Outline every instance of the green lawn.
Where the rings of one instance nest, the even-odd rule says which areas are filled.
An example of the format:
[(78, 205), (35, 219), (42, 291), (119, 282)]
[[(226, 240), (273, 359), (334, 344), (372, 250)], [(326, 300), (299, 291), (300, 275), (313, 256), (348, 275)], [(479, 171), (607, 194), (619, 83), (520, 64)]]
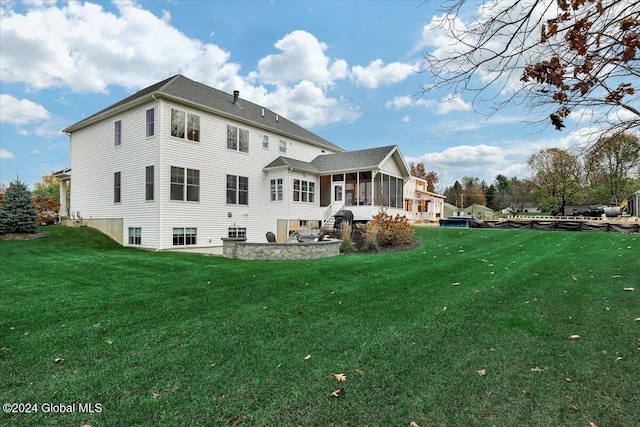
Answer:
[[(243, 261), (186, 253), (158, 253), (122, 248), (92, 229), (49, 227), (47, 237), (29, 241), (0, 241), (0, 402), (39, 403), (37, 414), (0, 414), (0, 424), (16, 426), (152, 426), (244, 425), (249, 426), (408, 426), (412, 421), (421, 426), (628, 426), (640, 426), (640, 320), (640, 247), (640, 236), (623, 234), (416, 228), (421, 247), (412, 251), (369, 255), (352, 254), (319, 261)], [(101, 405), (101, 412), (81, 413), (78, 405), (73, 413), (44, 412), (75, 403)], [(345, 374), (345, 383), (328, 374)], [(329, 394), (344, 387), (339, 398)]]

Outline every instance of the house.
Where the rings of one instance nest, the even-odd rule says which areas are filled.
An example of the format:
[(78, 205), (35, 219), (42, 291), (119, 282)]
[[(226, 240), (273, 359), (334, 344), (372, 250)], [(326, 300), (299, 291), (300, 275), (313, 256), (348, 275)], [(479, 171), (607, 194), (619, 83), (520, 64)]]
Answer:
[(640, 189), (626, 199), (626, 203), (624, 205), (628, 214), (633, 217), (640, 217)]
[(427, 181), (421, 178), (411, 176), (404, 185), (405, 216), (411, 221), (438, 221), (444, 214), (444, 205), (446, 197), (429, 191), (427, 191)]
[(478, 204), (473, 204), (463, 209), (465, 216), (473, 217), (479, 219), (488, 219), (493, 218), (493, 210), (485, 206)]
[(275, 232), (278, 241), (285, 241), (293, 230), (317, 231), (340, 209), (352, 210), (356, 221), (366, 221), (383, 208), (391, 214), (403, 213), (403, 187), (410, 174), (403, 157), (396, 145), (349, 152), (263, 107), (240, 98), (238, 90), (231, 95), (178, 74), (140, 91), (65, 129), (70, 139), (70, 167), (56, 174), (62, 181), (71, 183), (70, 206), (61, 208), (61, 223), (96, 227), (124, 245), (159, 250), (177, 248), (220, 246), (222, 238), (242, 237), (255, 242), (264, 242), (266, 232)]
[(443, 207), (444, 217), (446, 218), (456, 216), (463, 216), (464, 212), (463, 208), (460, 208), (452, 204), (448, 203), (445, 202)]

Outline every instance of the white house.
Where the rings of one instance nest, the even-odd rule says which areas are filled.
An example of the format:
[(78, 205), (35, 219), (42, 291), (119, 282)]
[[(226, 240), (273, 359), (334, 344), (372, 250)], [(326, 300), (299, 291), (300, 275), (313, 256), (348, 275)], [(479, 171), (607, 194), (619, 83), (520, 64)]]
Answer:
[(248, 241), (264, 242), (267, 231), (275, 232), (279, 241), (285, 240), (293, 229), (317, 230), (340, 209), (351, 209), (356, 220), (367, 220), (383, 208), (392, 214), (403, 213), (403, 185), (410, 175), (406, 162), (396, 145), (349, 152), (265, 108), (242, 99), (237, 91), (230, 95), (178, 74), (140, 91), (65, 129), (70, 139), (70, 167), (56, 174), (62, 180), (71, 182), (70, 207), (61, 206), (61, 223), (80, 224), (98, 228), (122, 244), (158, 250), (174, 248), (218, 246), (225, 237), (246, 237)]
[(421, 220), (424, 221), (436, 221), (443, 217), (444, 213), (444, 204), (446, 197), (427, 190), (427, 181), (421, 178), (411, 176), (409, 180), (405, 183), (404, 190), (405, 207), (404, 208), (406, 217), (410, 220), (415, 221)]

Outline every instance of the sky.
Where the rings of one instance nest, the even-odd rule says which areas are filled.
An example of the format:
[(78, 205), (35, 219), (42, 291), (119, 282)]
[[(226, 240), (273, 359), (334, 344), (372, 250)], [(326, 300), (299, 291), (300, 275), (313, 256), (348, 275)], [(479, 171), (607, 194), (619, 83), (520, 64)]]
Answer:
[[(7, 185), (18, 177), (32, 188), (44, 175), (69, 167), (69, 141), (61, 130), (148, 86), (178, 73), (229, 93), (239, 89), (241, 98), (263, 105), (349, 151), (396, 144), (408, 162), (424, 162), (426, 169), (435, 171), (440, 179), (436, 188), (440, 192), (464, 176), (478, 177), (490, 184), (497, 174), (524, 179), (531, 175), (525, 161), (533, 151), (549, 147), (567, 147), (580, 137), (580, 129), (557, 131), (547, 126), (527, 126), (528, 115), (522, 107), (510, 106), (487, 118), (475, 112), (486, 108), (466, 93), (457, 93), (452, 89), (430, 90), (419, 96), (422, 87), (430, 87), (423, 54), (444, 48), (452, 42), (440, 33), (436, 24), (443, 15), (439, 1), (297, 1), (293, 0), (187, 1), (174, 0), (97, 2), (25, 1), (0, 0), (0, 184)], [(476, 9), (455, 17), (463, 23), (477, 15)]]

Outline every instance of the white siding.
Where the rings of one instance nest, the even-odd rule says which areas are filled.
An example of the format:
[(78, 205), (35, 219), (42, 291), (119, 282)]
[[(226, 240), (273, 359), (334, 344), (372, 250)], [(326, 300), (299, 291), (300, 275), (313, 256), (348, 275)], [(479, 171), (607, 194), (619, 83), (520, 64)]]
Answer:
[[(79, 212), (85, 220), (112, 218), (123, 218), (124, 245), (128, 243), (128, 227), (141, 227), (143, 247), (156, 247), (157, 233), (156, 213), (157, 209), (157, 201), (145, 202), (145, 167), (157, 164), (158, 142), (156, 127), (156, 136), (147, 138), (145, 132), (146, 110), (154, 107), (154, 103), (148, 105), (111, 117), (93, 126), (74, 132), (71, 137), (70, 148), (70, 165), (73, 173), (70, 210), (73, 214)], [(114, 172), (121, 172), (121, 203), (114, 203)], [(114, 145), (114, 123), (121, 119), (122, 127), (121, 146)]]
[[(309, 162), (322, 152), (321, 148), (302, 142), (293, 140), (269, 133), (269, 149), (263, 149), (263, 130), (207, 113), (163, 102), (161, 135), (162, 143), (160, 183), (158, 187), (158, 196), (162, 201), (161, 239), (160, 249), (172, 248), (172, 227), (196, 227), (198, 231), (198, 246), (221, 245), (221, 238), (227, 237), (229, 226), (246, 227), (248, 241), (264, 241), (266, 231), (275, 231), (277, 219), (287, 213), (286, 209), (290, 194), (286, 179), (288, 171), (265, 173), (262, 168), (281, 155)], [(200, 170), (200, 202), (170, 201), (170, 166), (183, 167)], [(200, 116), (200, 143), (176, 138), (170, 136), (170, 112), (172, 107)], [(249, 182), (249, 205), (226, 204), (226, 175), (247, 177)], [(227, 124), (249, 130), (249, 153), (227, 149)], [(284, 201), (279, 204), (269, 202), (269, 181), (272, 176), (285, 178)], [(316, 217), (319, 203), (315, 202), (315, 209), (295, 203), (289, 205), (289, 218), (309, 215), (311, 219)], [(279, 142), (282, 138), (288, 142), (286, 155), (279, 152)], [(316, 199), (319, 198), (319, 180), (316, 180)]]

